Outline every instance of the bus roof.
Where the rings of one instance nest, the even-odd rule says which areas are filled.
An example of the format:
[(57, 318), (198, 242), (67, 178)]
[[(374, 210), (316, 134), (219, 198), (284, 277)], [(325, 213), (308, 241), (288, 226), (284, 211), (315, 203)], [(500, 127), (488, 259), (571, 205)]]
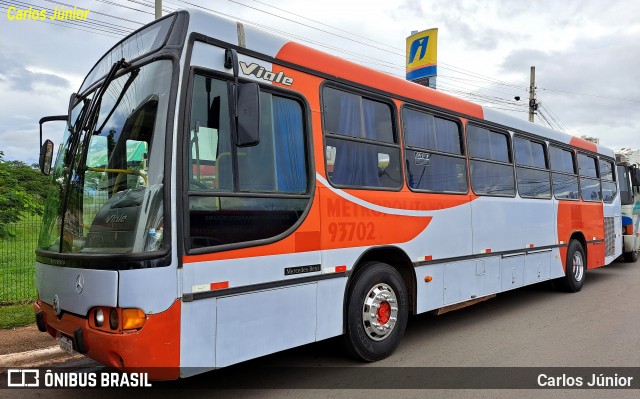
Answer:
[(471, 102), (403, 79), (332, 55), (249, 25), (231, 19), (195, 9), (186, 9), (190, 16), (188, 34), (195, 32), (286, 62), (296, 65), (323, 75), (333, 77), (384, 92), (406, 100), (426, 103), (437, 108), (501, 125), (505, 127), (528, 133), (585, 150), (614, 158), (613, 150), (569, 134), (557, 131), (516, 118), (494, 109)]

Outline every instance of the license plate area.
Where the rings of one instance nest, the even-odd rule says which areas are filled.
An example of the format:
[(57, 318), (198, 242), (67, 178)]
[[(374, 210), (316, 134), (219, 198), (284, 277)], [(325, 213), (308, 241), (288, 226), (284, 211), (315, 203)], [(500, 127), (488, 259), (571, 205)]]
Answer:
[(69, 354), (73, 354), (74, 352), (73, 347), (73, 343), (72, 339), (66, 336), (62, 335), (60, 337), (60, 348), (65, 352)]

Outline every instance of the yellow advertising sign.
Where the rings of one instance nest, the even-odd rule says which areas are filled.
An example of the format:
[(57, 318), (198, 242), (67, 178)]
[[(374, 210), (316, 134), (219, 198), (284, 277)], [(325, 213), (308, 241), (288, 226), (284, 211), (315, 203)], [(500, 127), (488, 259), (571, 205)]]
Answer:
[(410, 36), (406, 40), (406, 78), (413, 81), (419, 79), (437, 75), (437, 35), (438, 29), (434, 28), (419, 32)]

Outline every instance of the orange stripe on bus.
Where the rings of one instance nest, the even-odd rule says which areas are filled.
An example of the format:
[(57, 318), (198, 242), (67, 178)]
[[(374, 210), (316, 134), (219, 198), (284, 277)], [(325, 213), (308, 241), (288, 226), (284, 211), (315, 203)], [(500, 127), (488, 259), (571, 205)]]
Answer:
[(575, 137), (572, 137), (569, 144), (576, 147), (581, 148), (581, 149), (593, 152), (597, 152), (597, 146), (596, 144), (574, 136)]

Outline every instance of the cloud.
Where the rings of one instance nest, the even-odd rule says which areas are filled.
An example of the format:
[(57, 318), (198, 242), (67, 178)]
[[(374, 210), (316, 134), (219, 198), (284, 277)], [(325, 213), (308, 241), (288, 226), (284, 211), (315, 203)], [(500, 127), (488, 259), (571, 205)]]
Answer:
[(397, 8), (400, 10), (414, 16), (418, 18), (425, 18), (425, 13), (423, 10), (420, 2), (413, 0), (406, 0)]
[(640, 138), (637, 132), (640, 128), (640, 86), (636, 84), (640, 79), (640, 70), (636, 67), (640, 62), (640, 52), (636, 51), (637, 47), (637, 37), (633, 34), (617, 33), (592, 37), (585, 36), (577, 40), (568, 51), (545, 51), (533, 49), (521, 49), (510, 52), (499, 67), (505, 74), (526, 73), (532, 65), (536, 66), (536, 84), (539, 101), (572, 130), (600, 138), (602, 144), (614, 147), (627, 146), (640, 147)]
[(40, 83), (60, 88), (66, 89), (70, 89), (70, 82), (62, 77), (53, 74), (40, 72), (29, 71), (28, 66), (17, 61), (23, 59), (19, 57), (10, 57), (5, 49), (0, 49), (0, 68), (3, 72), (4, 77), (3, 82), (7, 83), (10, 89), (26, 91), (34, 91), (36, 83)]

